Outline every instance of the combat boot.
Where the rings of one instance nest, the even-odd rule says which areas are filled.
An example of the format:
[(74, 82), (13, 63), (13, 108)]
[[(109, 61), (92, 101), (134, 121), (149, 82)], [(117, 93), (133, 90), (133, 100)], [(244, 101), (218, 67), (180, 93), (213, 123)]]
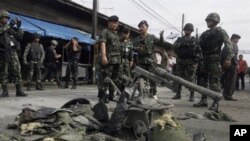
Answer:
[(202, 97), (200, 101), (201, 102), (199, 102), (195, 104), (193, 104), (193, 107), (208, 107), (207, 98), (207, 97), (202, 95)]
[(173, 98), (172, 96), (172, 99), (177, 100), (177, 99), (181, 99), (181, 95), (177, 93)]
[(99, 101), (105, 103), (109, 103), (109, 99), (107, 94), (105, 93), (107, 92), (101, 91), (98, 92)]
[(38, 82), (36, 86), (36, 90), (41, 90), (41, 91), (45, 89), (43, 87), (41, 83), (42, 82)]
[(224, 99), (227, 101), (237, 101), (237, 99), (236, 99), (231, 96), (224, 96)]
[(63, 88), (67, 89), (68, 87), (68, 82), (65, 82), (65, 84)]
[(190, 102), (194, 102), (194, 91), (190, 91), (190, 95), (189, 100)]
[(108, 97), (109, 101), (114, 101), (114, 92), (110, 91)]
[(9, 97), (7, 86), (7, 84), (2, 84), (2, 87), (3, 91), (1, 95), (1, 97)]
[(61, 82), (59, 81), (57, 81), (58, 88), (61, 88)]
[(27, 82), (27, 91), (31, 91), (31, 83), (29, 82)]
[(107, 104), (109, 103), (109, 100), (108, 95), (106, 95), (103, 100), (104, 103)]
[(71, 89), (76, 89), (77, 83), (74, 81), (72, 86)]
[(29, 96), (27, 94), (22, 91), (22, 89), (21, 84), (16, 84), (16, 97), (24, 97)]
[(177, 100), (177, 99), (181, 99), (181, 86), (179, 85), (177, 89), (176, 95), (173, 97), (172, 98), (172, 99)]
[(109, 104), (109, 99), (107, 94), (106, 94), (98, 99), (100, 100), (98, 101), (102, 101), (102, 102), (107, 104), (108, 102)]

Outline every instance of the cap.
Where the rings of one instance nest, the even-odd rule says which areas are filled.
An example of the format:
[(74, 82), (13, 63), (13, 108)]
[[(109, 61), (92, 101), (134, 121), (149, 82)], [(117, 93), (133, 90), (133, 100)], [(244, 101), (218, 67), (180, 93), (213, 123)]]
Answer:
[(240, 39), (242, 37), (240, 35), (236, 34), (232, 34), (231, 40), (232, 39), (236, 39), (234, 38)]
[(142, 20), (138, 25), (138, 27), (139, 27), (144, 24), (148, 27), (149, 26), (147, 21), (146, 20)]
[(119, 21), (119, 17), (115, 15), (111, 16), (110, 16), (108, 20), (108, 21), (113, 22), (118, 22)]
[(126, 27), (123, 27), (122, 32), (123, 33), (128, 34), (130, 31), (131, 30)]

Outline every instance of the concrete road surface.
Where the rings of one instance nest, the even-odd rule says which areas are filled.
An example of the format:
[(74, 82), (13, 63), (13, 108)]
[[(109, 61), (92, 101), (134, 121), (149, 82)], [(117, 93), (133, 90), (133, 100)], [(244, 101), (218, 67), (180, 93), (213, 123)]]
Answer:
[[(47, 88), (43, 91), (33, 91), (29, 92), (29, 96), (24, 98), (16, 98), (14, 94), (14, 90), (10, 90), (10, 98), (0, 98), (0, 132), (11, 132), (6, 129), (6, 125), (14, 121), (14, 119), (21, 111), (26, 105), (41, 106), (53, 107), (58, 108), (62, 106), (66, 102), (74, 98), (83, 97), (89, 99), (93, 105), (98, 101), (97, 96), (97, 87), (92, 85), (85, 85), (79, 86), (77, 90), (65, 89), (59, 89), (56, 87), (51, 87)], [(238, 122), (222, 122), (214, 121), (206, 119), (194, 119), (182, 120), (180, 121), (185, 127), (190, 135), (200, 132), (204, 132), (207, 137), (214, 141), (229, 141), (229, 128), (230, 124), (250, 124), (250, 85), (247, 80), (245, 91), (237, 91), (234, 96), (239, 100), (235, 102), (226, 101), (222, 100), (220, 103), (220, 109), (224, 112), (233, 117)], [(206, 108), (194, 108), (191, 102), (188, 101), (189, 93), (185, 88), (183, 91), (181, 100), (172, 100), (171, 98), (175, 94), (167, 88), (159, 87), (158, 90), (158, 96), (160, 100), (173, 104), (174, 104), (173, 112), (175, 116), (179, 116), (180, 114), (188, 112), (192, 112), (203, 115), (206, 112), (210, 111)], [(200, 95), (196, 93), (195, 98), (195, 102), (198, 102), (200, 98)], [(115, 102), (111, 102), (108, 106), (113, 107), (115, 106)], [(208, 102), (211, 104), (212, 100)]]

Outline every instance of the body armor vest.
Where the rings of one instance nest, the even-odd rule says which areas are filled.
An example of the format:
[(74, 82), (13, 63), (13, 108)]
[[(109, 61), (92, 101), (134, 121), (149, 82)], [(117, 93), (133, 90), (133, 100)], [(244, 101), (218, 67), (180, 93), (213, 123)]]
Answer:
[(180, 43), (180, 46), (175, 50), (177, 55), (180, 59), (192, 59), (197, 57), (197, 53), (196, 50), (197, 46), (196, 45), (196, 41), (194, 37), (189, 38), (183, 37), (179, 38), (178, 39)]
[(223, 42), (223, 33), (221, 32), (221, 28), (217, 28), (213, 30), (208, 30), (201, 35), (200, 39), (200, 43), (202, 51), (203, 54), (206, 55), (220, 55), (221, 51), (221, 49)]
[(0, 59), (7, 60), (11, 59), (10, 58), (11, 44), (10, 45), (11, 40), (10, 35), (9, 35), (7, 30), (9, 30), (9, 26), (7, 25), (3, 27), (0, 27)]
[(32, 61), (36, 62), (40, 61), (40, 60), (42, 56), (42, 48), (41, 44), (33, 42), (31, 44), (30, 42), (30, 47), (28, 55), (28, 61)]
[(45, 51), (45, 60), (44, 61), (48, 63), (52, 63), (56, 62), (55, 54), (54, 53), (54, 49), (52, 47), (48, 47)]

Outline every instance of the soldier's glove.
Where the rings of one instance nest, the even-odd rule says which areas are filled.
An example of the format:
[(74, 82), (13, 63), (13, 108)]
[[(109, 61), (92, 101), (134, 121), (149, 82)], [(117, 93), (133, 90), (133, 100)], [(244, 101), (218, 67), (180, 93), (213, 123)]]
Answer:
[(18, 28), (20, 28), (22, 24), (21, 20), (18, 18), (16, 18), (16, 23)]

